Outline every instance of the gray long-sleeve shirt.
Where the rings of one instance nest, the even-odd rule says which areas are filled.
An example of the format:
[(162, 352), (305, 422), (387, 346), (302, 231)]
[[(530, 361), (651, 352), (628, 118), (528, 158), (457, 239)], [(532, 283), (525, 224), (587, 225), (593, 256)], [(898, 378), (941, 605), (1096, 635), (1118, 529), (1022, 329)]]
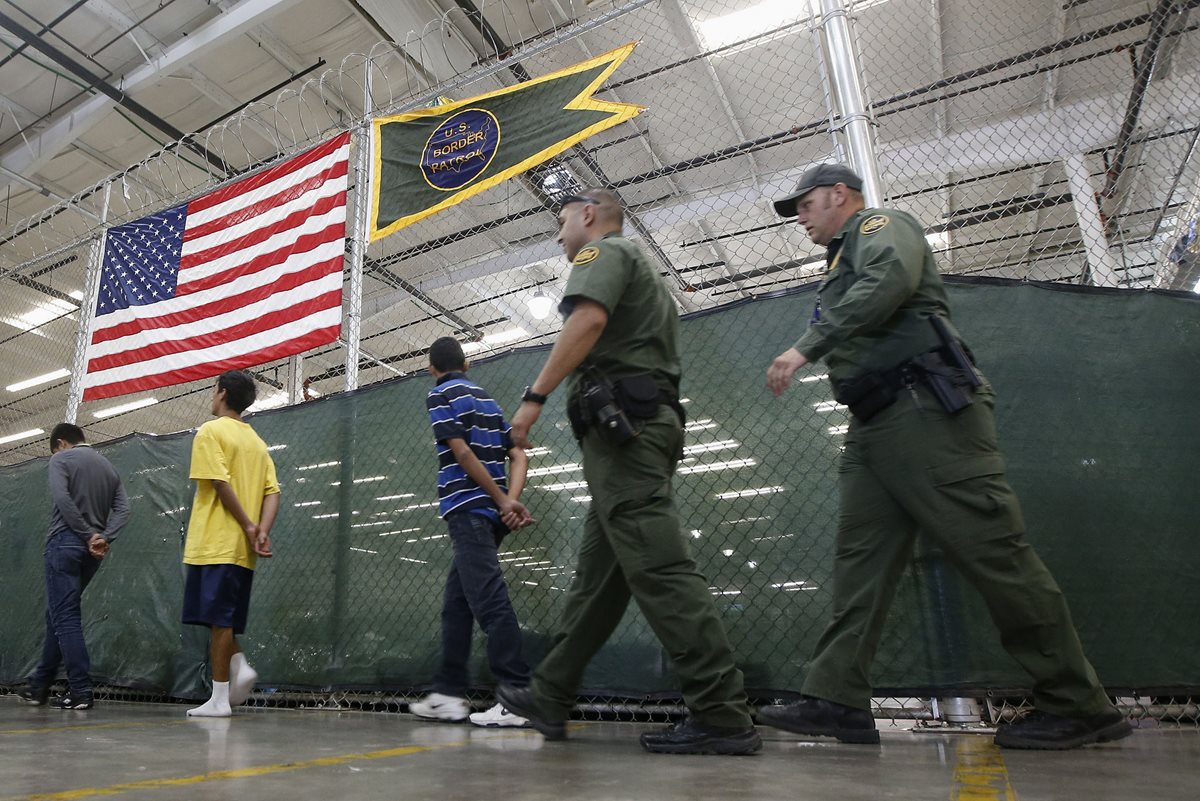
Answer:
[(129, 511), (127, 497), (116, 469), (107, 459), (83, 443), (53, 454), (49, 463), (49, 482), (53, 506), (49, 531), (50, 537), (66, 528), (73, 531), (86, 542), (94, 534), (99, 534), (107, 541), (112, 542), (128, 519)]

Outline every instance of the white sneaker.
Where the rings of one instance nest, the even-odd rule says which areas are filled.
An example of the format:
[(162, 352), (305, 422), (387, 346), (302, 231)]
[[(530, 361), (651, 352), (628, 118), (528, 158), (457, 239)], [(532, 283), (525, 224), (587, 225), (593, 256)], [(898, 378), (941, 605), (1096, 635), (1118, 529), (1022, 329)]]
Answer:
[(471, 711), (465, 698), (450, 696), (435, 692), (427, 695), (419, 701), (414, 702), (409, 705), (409, 712), (421, 719), (430, 720), (460, 722), (465, 721)]
[(528, 727), (528, 720), (509, 712), (502, 704), (498, 703), (484, 712), (474, 713), (469, 716), (470, 722), (476, 726), (492, 728), (501, 727)]

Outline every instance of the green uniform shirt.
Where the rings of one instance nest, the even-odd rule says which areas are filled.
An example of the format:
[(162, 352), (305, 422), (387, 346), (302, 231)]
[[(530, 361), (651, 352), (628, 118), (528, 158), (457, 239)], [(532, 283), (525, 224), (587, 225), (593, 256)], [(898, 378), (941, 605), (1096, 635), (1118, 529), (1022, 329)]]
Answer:
[[(561, 311), (568, 315), (576, 300), (585, 298), (603, 305), (609, 316), (608, 323), (586, 359), (610, 380), (636, 374), (650, 373), (662, 388), (678, 393), (681, 371), (679, 353), (679, 321), (674, 302), (659, 276), (636, 246), (618, 233), (610, 233), (582, 248), (575, 257), (567, 282)], [(578, 370), (570, 383), (573, 392)]]
[(922, 226), (908, 213), (887, 209), (865, 209), (855, 213), (831, 240), (827, 253), (830, 269), (818, 292), (817, 307), (806, 331), (794, 347), (810, 361), (826, 358), (831, 381), (848, 381), (868, 371), (886, 370), (941, 344), (928, 318), (941, 315), (953, 335), (958, 335), (950, 321), (946, 292)]

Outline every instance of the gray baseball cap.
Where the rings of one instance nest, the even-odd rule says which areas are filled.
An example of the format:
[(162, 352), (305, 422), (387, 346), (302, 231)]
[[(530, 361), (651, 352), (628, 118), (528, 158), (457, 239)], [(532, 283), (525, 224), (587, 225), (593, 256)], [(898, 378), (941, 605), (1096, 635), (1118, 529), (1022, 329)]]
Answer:
[(813, 166), (804, 172), (795, 191), (784, 198), (774, 201), (774, 208), (778, 215), (785, 218), (796, 216), (796, 202), (815, 188), (842, 183), (856, 191), (862, 191), (862, 178), (845, 164), (835, 163), (824, 163)]

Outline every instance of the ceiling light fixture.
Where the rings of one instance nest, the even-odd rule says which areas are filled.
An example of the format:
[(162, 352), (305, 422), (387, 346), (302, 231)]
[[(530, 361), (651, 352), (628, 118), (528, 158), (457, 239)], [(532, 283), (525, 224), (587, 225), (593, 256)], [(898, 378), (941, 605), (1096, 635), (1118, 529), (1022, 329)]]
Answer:
[(4, 437), (0, 437), (0, 444), (4, 444), (34, 437), (44, 434), (44, 429), (36, 428), (15, 434), (9, 435)]
[(63, 368), (6, 386), (6, 391), (15, 393), (61, 378), (68, 377), (71, 372), (67, 369)]
[(540, 320), (548, 317), (552, 310), (554, 305), (553, 299), (546, 295), (539, 286), (528, 302), (528, 304), (531, 315), (536, 319)]
[(153, 405), (159, 403), (156, 398), (149, 397), (134, 401), (124, 404), (93, 412), (93, 416), (98, 419), (101, 419)]

